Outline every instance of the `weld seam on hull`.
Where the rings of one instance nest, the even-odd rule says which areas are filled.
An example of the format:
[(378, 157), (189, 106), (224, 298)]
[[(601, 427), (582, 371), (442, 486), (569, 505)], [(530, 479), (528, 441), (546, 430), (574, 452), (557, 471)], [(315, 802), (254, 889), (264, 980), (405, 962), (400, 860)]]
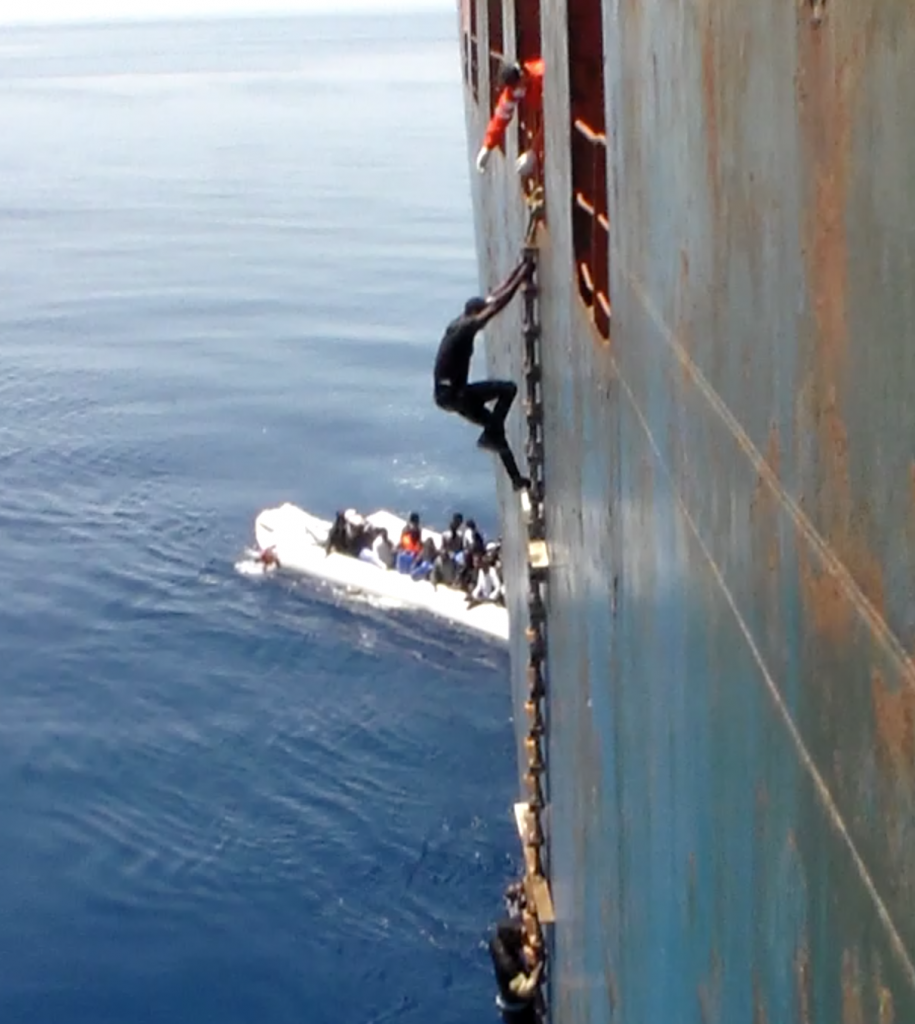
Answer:
[[(836, 831), (845, 844), (862, 881), (889, 935), (891, 944), (908, 976), (909, 983), (915, 990), (915, 965), (863, 859), (857, 849), (830, 791), (810, 754), (756, 642), (749, 627), (743, 618), (724, 577), (703, 539), (693, 518), (681, 497), (649, 425), (628, 383), (621, 373), (616, 359), (611, 356), (611, 362), (621, 386), (671, 487), (678, 506), (712, 573), (760, 671), (777, 710), (783, 720), (801, 761), (812, 779), (818, 794)], [(754, 449), (748, 438), (749, 449)]]
[[(915, 667), (904, 646), (881, 614), (863, 592), (849, 571), (780, 481), (744, 429), (683, 347), (674, 336), (666, 322), (651, 302), (640, 282), (626, 271), (621, 271), (647, 314), (658, 329), (666, 344), (683, 368), (695, 382), (699, 391), (748, 457), (754, 468), (819, 557), (823, 565), (842, 587), (851, 603), (870, 627), (875, 637), (909, 686), (915, 688)], [(621, 375), (614, 359), (617, 375)]]

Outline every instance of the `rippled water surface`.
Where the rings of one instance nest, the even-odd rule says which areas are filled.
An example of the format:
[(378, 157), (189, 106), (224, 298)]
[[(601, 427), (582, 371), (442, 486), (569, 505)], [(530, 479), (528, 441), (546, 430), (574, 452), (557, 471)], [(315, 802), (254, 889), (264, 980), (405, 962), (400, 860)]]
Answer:
[(305, 581), (248, 579), (232, 571), (259, 507), (289, 498), (325, 515), (341, 504), (419, 511), (439, 523), (455, 506), (495, 527), (492, 463), (473, 448), (473, 433), (430, 405), (430, 361), (443, 325), (476, 287), (456, 44), (451, 16), (359, 21), (313, 19), (7, 31), (0, 41), (0, 530), (5, 541), (0, 559), (0, 1020), (7, 1022), (295, 1022), (468, 1021), (492, 1016), (491, 986), (482, 938), (517, 854), (509, 814), (514, 774), (504, 651), (421, 618), (353, 603)]

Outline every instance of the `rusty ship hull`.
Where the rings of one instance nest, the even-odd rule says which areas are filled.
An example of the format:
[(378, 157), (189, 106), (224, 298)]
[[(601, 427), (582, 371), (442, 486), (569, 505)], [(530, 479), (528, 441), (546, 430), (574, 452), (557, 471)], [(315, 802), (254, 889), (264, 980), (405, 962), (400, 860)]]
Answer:
[[(549, 557), (544, 856), (556, 914), (549, 933), (548, 1013), (555, 1024), (764, 1024), (885, 1024), (915, 1021), (915, 676), (910, 655), (915, 638), (915, 8), (909, 0), (780, 4), (698, 0), (464, 0), (459, 4), (469, 160), (494, 109), (499, 59), (543, 55), (547, 69), (543, 101), (545, 221), (538, 234), (546, 520)], [(514, 125), (484, 174), (470, 173), (481, 282), (491, 288), (515, 265), (528, 215), (514, 163), (525, 137)], [(498, 483), (511, 601), (513, 687), (520, 773), (526, 764), (526, 536), (517, 497), (501, 476)], [(520, 308), (513, 304), (487, 330), (487, 360), (492, 374), (520, 381), (525, 371)], [(527, 439), (523, 414), (513, 411), (509, 438), (521, 453)]]

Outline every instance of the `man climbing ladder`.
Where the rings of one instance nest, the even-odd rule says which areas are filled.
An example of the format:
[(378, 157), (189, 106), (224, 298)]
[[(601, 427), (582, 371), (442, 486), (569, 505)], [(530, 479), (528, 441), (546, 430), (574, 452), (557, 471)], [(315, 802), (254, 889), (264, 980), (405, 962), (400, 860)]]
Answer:
[[(527, 263), (523, 258), (509, 277), (491, 296), (470, 298), (465, 305), (463, 313), (449, 324), (439, 346), (434, 369), (434, 400), (443, 411), (454, 412), (483, 429), (477, 446), (498, 453), (516, 491), (521, 491), (529, 487), (530, 481), (521, 475), (505, 434), (505, 422), (517, 392), (517, 387), (512, 381), (490, 380), (468, 383), (470, 366), (476, 336), (492, 318), (508, 305), (529, 272)], [(496, 402), (493, 409), (487, 408), (490, 402)]]

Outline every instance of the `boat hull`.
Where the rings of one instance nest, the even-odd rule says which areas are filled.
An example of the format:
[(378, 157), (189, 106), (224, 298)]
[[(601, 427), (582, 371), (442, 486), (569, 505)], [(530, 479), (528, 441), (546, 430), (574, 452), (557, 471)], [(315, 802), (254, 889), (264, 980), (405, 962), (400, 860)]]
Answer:
[[(460, 627), (502, 642), (507, 641), (509, 630), (508, 612), (503, 606), (483, 604), (468, 609), (463, 593), (446, 587), (435, 587), (427, 581), (414, 581), (410, 577), (337, 552), (326, 553), (324, 546), (331, 524), (289, 503), (261, 511), (255, 519), (255, 540), (262, 555), (269, 551), (276, 559), (281, 570), (307, 575), (337, 587), (379, 598), (401, 607), (418, 609)], [(387, 529), (390, 536), (397, 538), (406, 523), (395, 514), (382, 510), (365, 517), (370, 524)], [(424, 530), (424, 534), (440, 542), (440, 535)]]

